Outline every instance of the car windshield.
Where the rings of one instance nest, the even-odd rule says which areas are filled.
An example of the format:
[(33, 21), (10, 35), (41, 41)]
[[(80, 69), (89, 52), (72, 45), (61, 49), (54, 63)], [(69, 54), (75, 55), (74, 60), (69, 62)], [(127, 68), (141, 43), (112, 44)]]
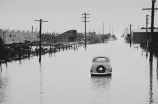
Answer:
[(96, 62), (109, 62), (109, 59), (108, 59), (104, 57), (101, 57), (97, 58), (93, 61)]

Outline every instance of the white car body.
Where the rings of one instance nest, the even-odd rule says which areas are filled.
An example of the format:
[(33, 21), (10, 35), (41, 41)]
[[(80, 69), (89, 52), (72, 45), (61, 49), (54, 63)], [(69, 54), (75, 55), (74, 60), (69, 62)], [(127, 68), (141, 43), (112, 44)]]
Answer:
[(97, 56), (99, 57), (94, 57), (92, 62), (93, 62), (90, 70), (90, 74), (93, 76), (94, 75), (111, 75), (112, 73), (112, 69), (110, 61), (110, 58), (105, 56)]

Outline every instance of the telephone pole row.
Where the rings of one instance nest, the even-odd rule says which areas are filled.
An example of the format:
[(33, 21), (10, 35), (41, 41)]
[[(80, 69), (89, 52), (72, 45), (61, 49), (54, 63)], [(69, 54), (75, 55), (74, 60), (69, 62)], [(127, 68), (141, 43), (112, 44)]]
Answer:
[(90, 18), (86, 16), (91, 14), (89, 14), (83, 13), (85, 14), (80, 14), (85, 16), (81, 18), (84, 18), (85, 20), (80, 22), (85, 22), (85, 50), (86, 48), (86, 39), (87, 41), (86, 36), (86, 22), (90, 22), (88, 21), (86, 21), (87, 18)]
[(39, 21), (40, 23), (40, 29), (39, 34), (40, 38), (39, 45), (39, 62), (41, 62), (41, 34), (42, 26), (42, 22), (47, 22), (49, 21), (44, 21), (41, 19), (39, 20), (33, 20), (35, 21)]

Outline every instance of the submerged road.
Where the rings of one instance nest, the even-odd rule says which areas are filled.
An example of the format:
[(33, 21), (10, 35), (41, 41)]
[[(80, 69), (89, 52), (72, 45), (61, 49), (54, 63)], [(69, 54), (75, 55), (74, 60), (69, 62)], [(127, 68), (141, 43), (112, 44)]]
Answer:
[[(148, 59), (146, 59), (145, 55), (140, 48), (134, 50), (133, 46), (130, 48), (129, 44), (126, 44), (121, 38), (116, 41), (111, 41), (107, 43), (101, 44), (88, 45), (86, 50), (82, 47), (77, 48), (79, 49), (73, 50), (61, 51), (56, 53), (43, 55), (41, 65), (38, 61), (38, 57), (32, 57), (29, 59), (18, 61), (10, 62), (6, 64), (2, 64), (3, 71), (0, 74), (0, 104), (158, 104), (158, 80), (157, 65), (157, 61), (154, 57), (153, 63), (149, 63)], [(101, 55), (110, 57), (113, 70), (112, 76), (102, 77), (91, 77), (90, 72), (90, 68), (92, 64), (92, 58), (95, 56), (101, 56)]]

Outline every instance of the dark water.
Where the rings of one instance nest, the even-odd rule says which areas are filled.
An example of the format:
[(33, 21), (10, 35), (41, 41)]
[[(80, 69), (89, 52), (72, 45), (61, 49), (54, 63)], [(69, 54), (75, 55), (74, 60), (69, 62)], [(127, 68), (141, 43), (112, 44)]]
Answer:
[[(86, 50), (82, 47), (78, 48), (78, 50), (72, 50), (62, 51), (51, 55), (47, 54), (42, 56), (42, 62), (43, 63), (39, 64), (38, 57), (33, 57), (29, 59), (18, 61), (11, 62), (6, 64), (2, 64), (3, 71), (0, 74), (0, 103), (3, 104), (66, 104), (158, 104), (158, 80), (157, 61), (154, 57), (153, 63), (149, 63), (148, 58), (147, 60), (144, 53), (142, 54), (142, 49), (134, 50), (133, 45), (130, 49), (129, 45), (124, 43), (122, 39), (117, 40), (119, 41), (112, 41), (106, 44), (102, 44), (88, 45)], [(101, 56), (101, 55), (110, 57), (113, 69), (113, 73), (111, 77), (90, 77), (90, 69), (92, 62), (92, 58), (95, 56)]]

